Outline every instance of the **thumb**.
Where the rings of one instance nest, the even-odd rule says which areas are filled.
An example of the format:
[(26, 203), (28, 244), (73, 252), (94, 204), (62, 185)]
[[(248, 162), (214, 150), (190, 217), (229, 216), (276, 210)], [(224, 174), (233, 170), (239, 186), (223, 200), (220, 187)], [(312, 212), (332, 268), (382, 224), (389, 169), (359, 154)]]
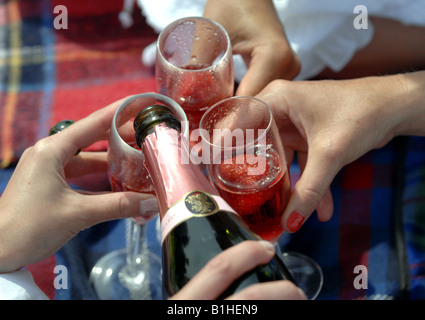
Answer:
[(299, 60), (296, 55), (288, 54), (287, 59), (283, 62), (265, 54), (260, 53), (255, 57), (253, 56), (247, 64), (248, 68), (238, 87), (235, 95), (240, 96), (252, 96), (256, 95), (264, 89), (272, 80), (281, 79), (292, 80), (298, 75), (300, 66)]
[(248, 65), (248, 69), (246, 73), (242, 79), (236, 91), (235, 95), (240, 96), (254, 96), (260, 92), (267, 84), (276, 78), (271, 72), (265, 72), (269, 67), (268, 63), (269, 61), (265, 59), (263, 60), (251, 60)]
[(310, 155), (300, 179), (294, 186), (288, 205), (282, 217), (282, 223), (285, 230), (291, 233), (298, 231), (306, 220), (310, 217), (313, 212), (317, 209), (319, 216), (319, 220), (326, 221), (331, 218), (333, 209), (333, 202), (329, 187), (337, 173), (339, 168), (324, 157)]

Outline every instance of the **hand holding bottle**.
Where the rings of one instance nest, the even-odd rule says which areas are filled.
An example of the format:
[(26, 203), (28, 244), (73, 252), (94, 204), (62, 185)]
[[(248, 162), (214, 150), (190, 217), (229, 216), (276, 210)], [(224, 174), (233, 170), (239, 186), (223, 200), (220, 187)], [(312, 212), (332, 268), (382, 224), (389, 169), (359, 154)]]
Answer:
[[(187, 299), (214, 299), (219, 296), (231, 285), (233, 281), (258, 265), (268, 263), (273, 257), (275, 253), (274, 246), (267, 241), (245, 241), (224, 251), (215, 257), (185, 286), (171, 298), (172, 300)], [(252, 285), (243, 290), (228, 297), (228, 300), (306, 300), (305, 295), (292, 281), (282, 280)]]

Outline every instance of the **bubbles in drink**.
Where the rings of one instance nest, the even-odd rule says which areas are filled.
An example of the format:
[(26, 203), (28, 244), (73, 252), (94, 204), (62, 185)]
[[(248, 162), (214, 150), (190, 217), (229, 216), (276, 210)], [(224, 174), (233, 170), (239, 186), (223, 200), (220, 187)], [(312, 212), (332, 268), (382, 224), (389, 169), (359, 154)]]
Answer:
[(214, 167), (214, 175), (220, 183), (234, 190), (250, 188), (251, 189), (263, 189), (271, 184), (282, 172), (282, 167), (280, 163), (279, 158), (276, 154), (270, 152), (266, 155), (244, 154), (237, 155), (230, 159), (223, 160), (223, 162), (219, 165)]
[(259, 161), (261, 158), (266, 159), (265, 170), (258, 171), (257, 174), (248, 175), (248, 170), (250, 167), (255, 169), (255, 164), (248, 164), (249, 157), (254, 157), (253, 153), (244, 158), (244, 162), (240, 163), (241, 158), (247, 155), (234, 156), (230, 165), (222, 163), (213, 166), (212, 179), (219, 193), (250, 227), (255, 232), (265, 240), (274, 241), (282, 234), (283, 228), (280, 221), (284, 210), (289, 200), (290, 188), (290, 179), (287, 170), (280, 165), (280, 160), (276, 153), (270, 153), (270, 149), (267, 156), (257, 155)]

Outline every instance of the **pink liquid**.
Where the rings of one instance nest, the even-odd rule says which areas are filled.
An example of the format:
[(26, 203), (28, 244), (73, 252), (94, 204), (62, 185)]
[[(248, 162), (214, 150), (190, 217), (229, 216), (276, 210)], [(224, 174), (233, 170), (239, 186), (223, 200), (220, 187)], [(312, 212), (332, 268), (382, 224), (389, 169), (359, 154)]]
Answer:
[(267, 158), (267, 165), (264, 172), (260, 174), (251, 175), (247, 175), (248, 168), (253, 166), (246, 161), (242, 164), (237, 164), (236, 158), (233, 158), (235, 164), (222, 164), (217, 167), (217, 172), (215, 172), (215, 184), (220, 194), (251, 228), (255, 232), (265, 240), (272, 241), (276, 241), (283, 231), (281, 223), (281, 218), (289, 200), (290, 190), (290, 178), (286, 168), (280, 168), (275, 159)]
[[(155, 195), (155, 191), (149, 177), (139, 177), (135, 176), (127, 179), (127, 184), (124, 183), (122, 178), (117, 178), (110, 176), (109, 178), (111, 186), (112, 191), (117, 192), (126, 191), (130, 191)], [(159, 212), (147, 212), (143, 216), (139, 216), (134, 218), (136, 222), (141, 225), (149, 221), (155, 217)], [(131, 188), (129, 185), (136, 186)]]
[[(184, 110), (189, 122), (189, 130), (191, 131), (199, 128), (200, 121), (203, 115), (208, 108), (219, 101), (231, 96), (233, 92), (229, 92), (228, 88), (223, 88), (222, 80), (217, 79), (214, 72), (206, 71), (198, 71), (200, 72), (187, 73), (183, 74), (179, 82), (179, 86), (173, 93), (173, 97)], [(210, 67), (210, 64), (199, 63), (191, 64), (179, 67), (182, 69), (189, 70), (200, 70)]]
[(210, 64), (204, 63), (192, 63), (194, 64), (189, 64), (182, 66), (180, 66), (181, 69), (190, 70), (198, 70), (207, 68), (211, 66)]

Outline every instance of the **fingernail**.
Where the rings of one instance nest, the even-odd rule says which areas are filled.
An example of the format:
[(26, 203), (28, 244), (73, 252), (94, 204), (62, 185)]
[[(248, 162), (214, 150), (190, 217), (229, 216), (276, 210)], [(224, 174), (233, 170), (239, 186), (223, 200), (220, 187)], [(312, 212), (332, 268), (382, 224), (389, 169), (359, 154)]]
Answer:
[(287, 219), (286, 223), (287, 227), (290, 232), (294, 232), (298, 231), (301, 227), (304, 221), (305, 221), (305, 217), (299, 213), (295, 211), (293, 211)]
[(300, 299), (302, 300), (306, 300), (307, 298), (305, 293), (302, 289), (298, 287), (297, 289), (299, 290)]
[(159, 210), (158, 203), (157, 199), (154, 197), (152, 198), (150, 198), (140, 201), (140, 209), (139, 214), (143, 217), (148, 217), (148, 219), (151, 215), (155, 215), (157, 214)]
[(263, 240), (259, 240), (259, 241), (266, 249), (266, 250), (274, 253), (275, 251), (274, 245), (268, 241)]

